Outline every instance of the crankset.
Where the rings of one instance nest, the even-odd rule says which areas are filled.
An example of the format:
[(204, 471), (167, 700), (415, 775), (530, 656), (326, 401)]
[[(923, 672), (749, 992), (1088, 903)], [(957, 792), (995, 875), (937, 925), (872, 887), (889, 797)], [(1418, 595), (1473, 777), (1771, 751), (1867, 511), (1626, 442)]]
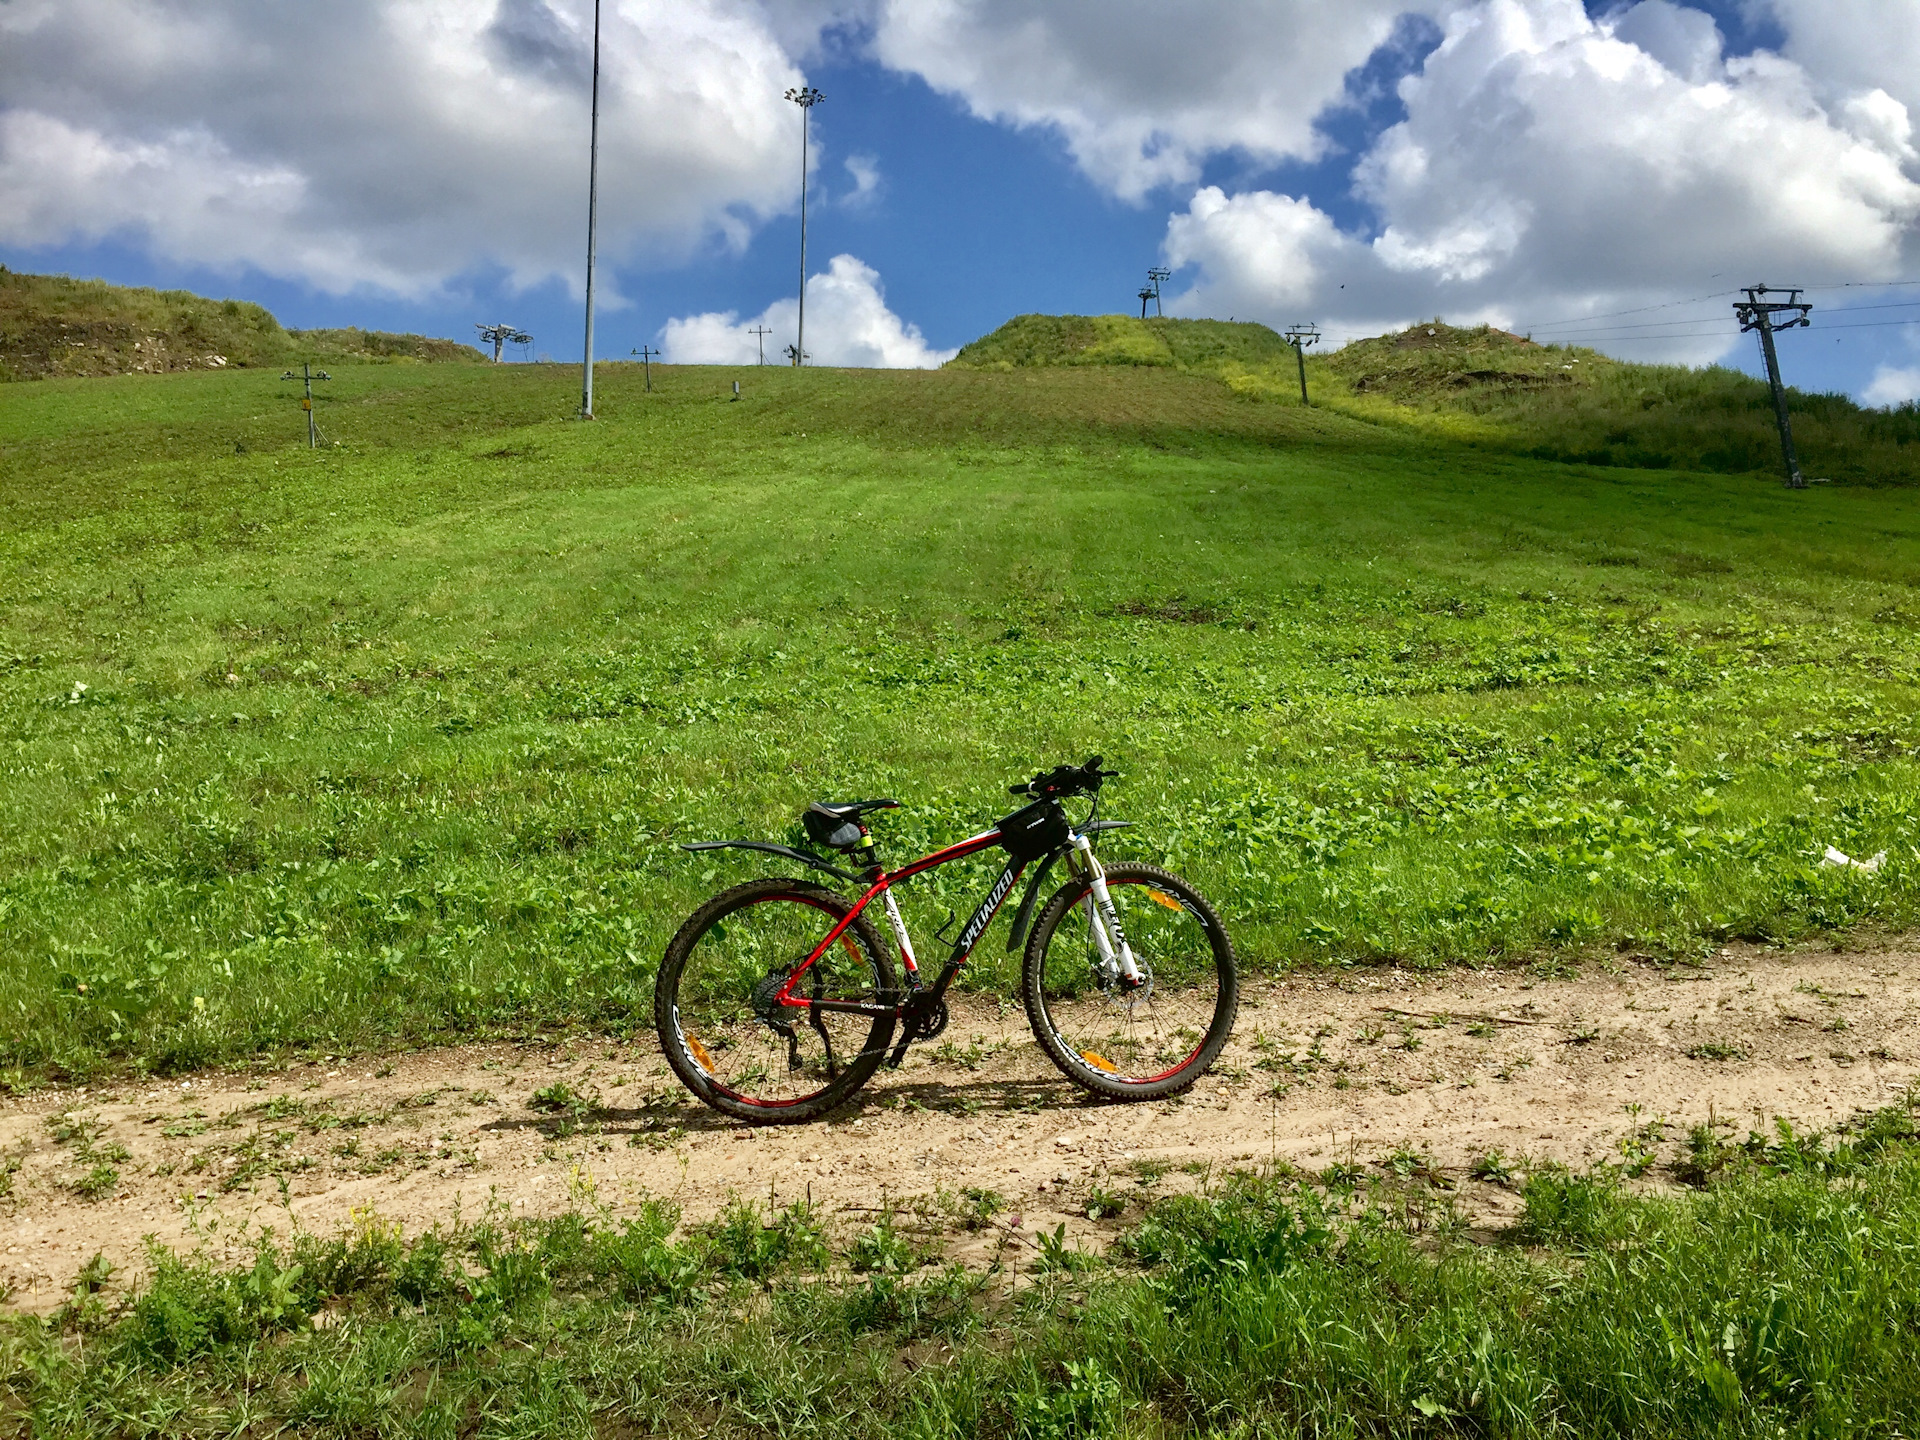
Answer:
[(936, 1038), (947, 1028), (951, 1012), (943, 999), (926, 999), (910, 1006), (903, 1016), (901, 1034), (887, 1060), (889, 1068), (898, 1068), (909, 1045), (914, 1042)]

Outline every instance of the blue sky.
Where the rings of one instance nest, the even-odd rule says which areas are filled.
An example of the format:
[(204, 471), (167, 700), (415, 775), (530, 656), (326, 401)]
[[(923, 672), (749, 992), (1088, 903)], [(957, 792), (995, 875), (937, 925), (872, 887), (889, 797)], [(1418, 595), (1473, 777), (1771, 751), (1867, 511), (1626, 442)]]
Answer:
[[(765, 10), (748, 0), (611, 0), (605, 160), (599, 352), (605, 359), (666, 338), (676, 358), (729, 358), (760, 317), (789, 340), (797, 258), (798, 111), (777, 97), (798, 79), (817, 86), (809, 271), (858, 258), (809, 299), (809, 347), (823, 362), (927, 363), (1017, 313), (1129, 311), (1147, 266), (1173, 262), (1169, 312), (1322, 322), (1342, 336), (1432, 316), (1513, 324), (1631, 356), (1756, 366), (1753, 343), (1732, 337), (1728, 289), (1754, 281), (1830, 285), (1920, 279), (1920, 178), (1908, 105), (1920, 110), (1920, 29), (1911, 0), (1650, 0), (1639, 7), (1566, 0), (1435, 0), (1417, 7), (1353, 0), (1338, 19), (1308, 0), (1223, 0), (1179, 10), (1118, 0), (1103, 9), (1061, 0), (797, 0)], [(585, 96), (575, 82), (588, 0), (478, 0), (471, 36), (421, 32), (414, 0), (351, 0), (304, 34), (242, 0), (0, 0), (0, 217), (0, 263), (259, 300), (291, 326), (343, 324), (467, 337), (479, 319), (518, 322), (553, 359), (579, 359)], [(1902, 309), (1828, 311), (1920, 299), (1920, 287), (1820, 291), (1822, 326), (1782, 340), (1790, 380), (1886, 401), (1920, 393), (1920, 347)], [(363, 129), (312, 110), (314, 135), (287, 118), (330, 97), (371, 46), (390, 54)], [(459, 72), (461, 114), (445, 115), (446, 71)], [(239, 66), (241, 94), (204, 87)]]

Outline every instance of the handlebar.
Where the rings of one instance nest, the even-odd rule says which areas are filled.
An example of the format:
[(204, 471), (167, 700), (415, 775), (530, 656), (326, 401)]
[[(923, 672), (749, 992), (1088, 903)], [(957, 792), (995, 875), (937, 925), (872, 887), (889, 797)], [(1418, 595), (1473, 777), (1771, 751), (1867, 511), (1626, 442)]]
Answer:
[(1026, 783), (1009, 787), (1011, 795), (1039, 798), (1058, 798), (1098, 792), (1106, 779), (1116, 778), (1119, 772), (1101, 769), (1104, 756), (1095, 755), (1079, 766), (1062, 765), (1036, 775)]

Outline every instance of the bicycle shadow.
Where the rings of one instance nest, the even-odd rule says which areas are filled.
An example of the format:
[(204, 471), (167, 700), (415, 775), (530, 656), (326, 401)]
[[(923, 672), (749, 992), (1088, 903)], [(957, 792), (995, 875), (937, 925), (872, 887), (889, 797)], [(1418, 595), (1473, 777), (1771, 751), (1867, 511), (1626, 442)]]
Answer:
[[(806, 1124), (830, 1129), (843, 1128), (862, 1118), (902, 1118), (923, 1112), (958, 1120), (980, 1115), (1035, 1115), (1049, 1110), (1079, 1112), (1130, 1103), (1085, 1093), (1062, 1078), (979, 1077), (957, 1080), (880, 1080), (828, 1114)], [(625, 1136), (638, 1142), (650, 1137), (666, 1140), (669, 1136), (748, 1132), (771, 1127), (742, 1121), (715, 1111), (692, 1098), (668, 1093), (634, 1105), (598, 1105), (574, 1115), (502, 1116), (479, 1128), (498, 1135), (535, 1131), (554, 1141), (580, 1135)]]

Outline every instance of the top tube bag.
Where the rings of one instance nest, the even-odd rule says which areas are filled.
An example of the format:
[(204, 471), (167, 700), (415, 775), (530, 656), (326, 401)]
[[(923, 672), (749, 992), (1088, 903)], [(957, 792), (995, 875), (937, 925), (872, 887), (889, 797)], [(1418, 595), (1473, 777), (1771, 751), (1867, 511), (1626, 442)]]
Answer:
[(994, 826), (1000, 837), (1000, 843), (1014, 860), (1023, 864), (1037, 859), (1066, 843), (1071, 836), (1071, 825), (1064, 810), (1056, 799), (1038, 800), (1001, 820)]

